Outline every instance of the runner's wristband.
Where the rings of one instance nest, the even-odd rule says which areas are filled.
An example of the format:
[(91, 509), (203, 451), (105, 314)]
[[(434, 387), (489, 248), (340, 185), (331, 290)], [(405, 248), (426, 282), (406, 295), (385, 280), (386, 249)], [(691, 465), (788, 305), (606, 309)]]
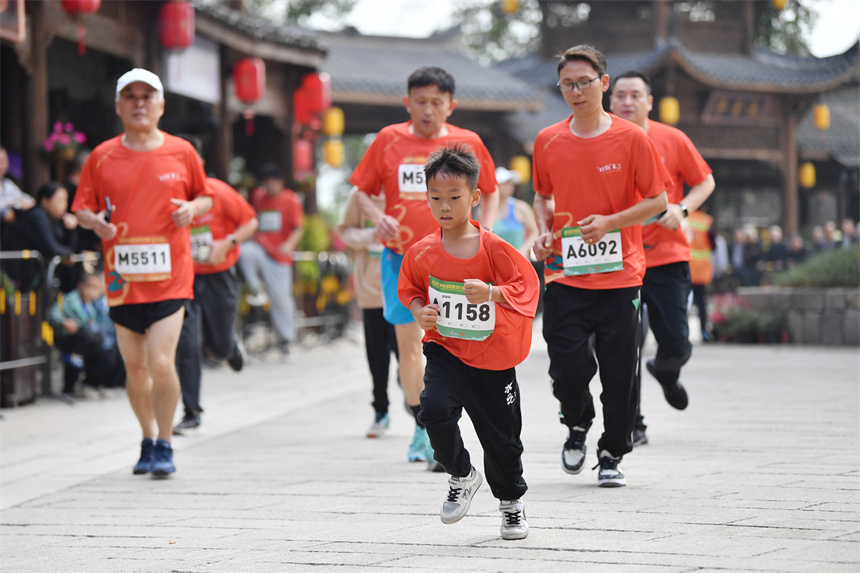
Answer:
[(487, 302), (492, 302), (492, 294), (493, 286), (491, 285), (489, 285), (489, 294)]

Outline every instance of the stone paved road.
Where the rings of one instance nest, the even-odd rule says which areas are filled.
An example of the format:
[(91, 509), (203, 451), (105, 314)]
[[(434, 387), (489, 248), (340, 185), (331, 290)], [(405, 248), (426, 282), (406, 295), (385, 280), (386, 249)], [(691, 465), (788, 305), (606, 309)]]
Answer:
[[(403, 407), (392, 407), (393, 429), (381, 440), (363, 438), (371, 417), (369, 382), (360, 341), (343, 341), (304, 350), (288, 365), (257, 359), (240, 376), (224, 368), (206, 372), (204, 387), (205, 424), (197, 435), (175, 438), (178, 472), (172, 479), (159, 481), (131, 474), (139, 438), (125, 395), (68, 406), (47, 400), (3, 413), (0, 430), (0, 568), (4, 573), (93, 572), (468, 571), (472, 572), (635, 571), (859, 571), (860, 565), (860, 369), (857, 350), (772, 346), (697, 345), (683, 378), (692, 400), (684, 413), (669, 408), (654, 380), (646, 380), (643, 400), (650, 442), (623, 459), (628, 488), (597, 489), (593, 461), (600, 420), (588, 435), (588, 469), (576, 477), (561, 472), (558, 455), (565, 436), (548, 383), (546, 350), (538, 334), (530, 357), (519, 370), (524, 415), (525, 473), (530, 489), (525, 499), (531, 528), (527, 539), (513, 542), (500, 539), (497, 503), (484, 485), (462, 522), (443, 526), (437, 514), (447, 490), (446, 477), (404, 460), (412, 429)], [(464, 417), (465, 439), (475, 461), (481, 462), (480, 447)], [(403, 396), (392, 381), (391, 400), (398, 405)]]

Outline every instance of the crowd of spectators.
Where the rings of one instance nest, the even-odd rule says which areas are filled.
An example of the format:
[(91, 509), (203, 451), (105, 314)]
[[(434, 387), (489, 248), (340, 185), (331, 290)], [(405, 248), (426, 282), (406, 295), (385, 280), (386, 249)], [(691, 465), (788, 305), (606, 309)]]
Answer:
[(712, 255), (715, 281), (725, 277), (731, 277), (734, 283), (740, 286), (753, 286), (768, 282), (769, 276), (795, 267), (814, 255), (835, 249), (844, 248), (860, 243), (860, 233), (854, 221), (846, 218), (838, 229), (834, 221), (812, 227), (810, 240), (805, 240), (801, 234), (795, 232), (786, 241), (782, 228), (777, 224), (760, 230), (751, 224), (735, 229), (731, 243), (717, 234)]

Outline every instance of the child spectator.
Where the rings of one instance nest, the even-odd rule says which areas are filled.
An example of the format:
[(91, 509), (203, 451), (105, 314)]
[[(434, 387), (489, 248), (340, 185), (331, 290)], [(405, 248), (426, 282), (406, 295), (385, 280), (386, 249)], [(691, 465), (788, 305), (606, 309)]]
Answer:
[(500, 500), (502, 516), (501, 536), (505, 539), (526, 538), (528, 529), (522, 496), (528, 488), (522, 475), (521, 409), (515, 367), (528, 355), (540, 286), (532, 265), (512, 246), (470, 219), (471, 209), (480, 202), (481, 192), (477, 187), (480, 164), (464, 145), (454, 145), (433, 153), (425, 166), (426, 195), (433, 217), (442, 227), (410, 247), (404, 257), (397, 290), (401, 302), (408, 307), (424, 332), (424, 354), (427, 359), (418, 420), (425, 425), (436, 459), (449, 474), (449, 492), (440, 512), (443, 523), (450, 524), (462, 519), (483, 479), (481, 473), (473, 467), (462, 440), (458, 424), (463, 408), (469, 414), (484, 450), (484, 467), (493, 495)]
[(70, 292), (64, 297), (62, 305), (56, 304), (51, 308), (50, 317), (55, 330), (56, 345), (62, 352), (78, 354), (83, 357), (86, 384), (96, 389), (117, 387), (125, 384), (125, 370), (118, 348), (114, 327), (109, 315), (102, 272), (85, 272), (76, 289)]

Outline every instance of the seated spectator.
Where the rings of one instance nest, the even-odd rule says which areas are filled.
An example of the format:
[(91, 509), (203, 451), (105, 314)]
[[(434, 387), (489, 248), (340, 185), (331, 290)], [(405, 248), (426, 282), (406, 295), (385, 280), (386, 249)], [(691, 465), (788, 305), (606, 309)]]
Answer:
[[(102, 272), (86, 272), (82, 277), (76, 289), (68, 293), (64, 298), (62, 304), (54, 304), (50, 311), (50, 320), (55, 329), (55, 344), (61, 352), (80, 355), (83, 359), (83, 369), (86, 377), (84, 381), (86, 385), (95, 389), (109, 388), (123, 386), (125, 382), (125, 368), (118, 348), (114, 326), (109, 316), (104, 284), (104, 278)], [(75, 377), (66, 377), (64, 393), (74, 393)]]
[(806, 259), (808, 252), (803, 240), (799, 234), (795, 233), (790, 238), (787, 260), (787, 264), (790, 269), (800, 264)]
[[(68, 193), (60, 183), (50, 182), (43, 185), (37, 193), (37, 204), (31, 209), (20, 214), (3, 246), (4, 250), (14, 251), (27, 249), (39, 252), (46, 262), (55, 257), (67, 259), (74, 253), (75, 239), (73, 232), (77, 225), (77, 219), (68, 212)], [(32, 260), (11, 261), (4, 268), (20, 290), (35, 290), (43, 279), (38, 261)]]

